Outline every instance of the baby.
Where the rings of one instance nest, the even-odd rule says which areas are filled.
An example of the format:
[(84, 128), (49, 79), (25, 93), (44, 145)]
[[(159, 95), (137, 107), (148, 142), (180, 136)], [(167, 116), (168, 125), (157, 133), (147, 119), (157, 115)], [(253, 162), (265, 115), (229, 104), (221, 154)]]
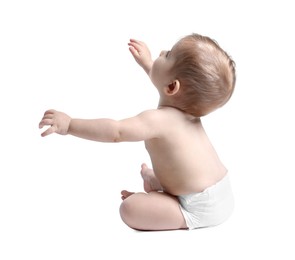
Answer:
[(54, 133), (63, 135), (70, 134), (77, 137), (100, 142), (120, 142), (143, 141), (152, 161), (152, 170), (146, 164), (142, 164), (141, 171), (145, 192), (136, 193), (123, 190), (120, 211), (121, 218), (129, 227), (139, 230), (165, 230), (192, 229), (213, 226), (223, 223), (231, 215), (234, 204), (227, 168), (223, 165), (206, 134), (201, 122), (201, 118), (224, 105), (230, 98), (234, 90), (235, 84), (235, 63), (217, 43), (208, 37), (197, 34), (191, 34), (182, 38), (168, 51), (162, 51), (159, 57), (153, 62), (148, 46), (143, 42), (133, 39), (128, 43), (130, 51), (136, 61), (146, 71), (159, 94), (158, 108), (144, 111), (133, 117), (120, 120), (116, 120), (104, 118), (96, 119), (74, 119), (64, 113), (54, 110), (46, 111), (38, 127), (51, 126), (40, 135), (44, 136)]

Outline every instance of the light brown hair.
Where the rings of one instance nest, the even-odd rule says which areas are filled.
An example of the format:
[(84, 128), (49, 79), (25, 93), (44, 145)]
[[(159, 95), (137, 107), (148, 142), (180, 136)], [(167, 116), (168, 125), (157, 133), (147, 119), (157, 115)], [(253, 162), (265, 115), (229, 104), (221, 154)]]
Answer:
[(191, 34), (181, 39), (177, 44), (176, 61), (171, 71), (175, 78), (180, 81), (181, 89), (175, 105), (183, 111), (198, 117), (204, 116), (222, 106), (230, 99), (234, 90), (236, 80), (235, 69), (235, 63), (227, 53), (219, 46), (217, 42), (208, 37), (197, 34)]

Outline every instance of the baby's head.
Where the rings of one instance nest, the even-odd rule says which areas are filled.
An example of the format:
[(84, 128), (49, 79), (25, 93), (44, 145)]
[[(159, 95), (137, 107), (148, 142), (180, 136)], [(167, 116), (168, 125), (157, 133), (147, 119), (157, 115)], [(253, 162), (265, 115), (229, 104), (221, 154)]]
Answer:
[(173, 52), (174, 62), (169, 74), (175, 79), (179, 81), (180, 88), (177, 94), (174, 98), (173, 102), (176, 107), (185, 112), (193, 115), (199, 117), (206, 115), (224, 105), (230, 98), (234, 90), (236, 78), (235, 73), (235, 63), (227, 53), (214, 41), (208, 37), (196, 34), (192, 34), (183, 38), (175, 44), (171, 51), (171, 56)]

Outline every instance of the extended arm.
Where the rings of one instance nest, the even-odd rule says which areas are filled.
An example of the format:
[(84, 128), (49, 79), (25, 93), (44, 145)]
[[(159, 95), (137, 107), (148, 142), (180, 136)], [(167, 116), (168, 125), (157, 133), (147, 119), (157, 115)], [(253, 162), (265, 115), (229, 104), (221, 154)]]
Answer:
[(73, 119), (64, 113), (54, 110), (47, 110), (45, 113), (39, 125), (39, 129), (49, 125), (49, 128), (41, 134), (44, 137), (53, 133), (57, 133), (63, 135), (70, 134), (74, 136), (90, 140), (102, 142), (113, 142), (136, 141), (141, 141), (158, 137), (160, 134), (159, 130), (158, 111), (154, 110), (145, 111), (134, 117), (121, 120), (106, 119)]
[(131, 53), (136, 61), (145, 71), (149, 76), (150, 71), (152, 67), (153, 62), (150, 51), (145, 43), (134, 39), (130, 39), (130, 42), (127, 44), (130, 46), (129, 49)]

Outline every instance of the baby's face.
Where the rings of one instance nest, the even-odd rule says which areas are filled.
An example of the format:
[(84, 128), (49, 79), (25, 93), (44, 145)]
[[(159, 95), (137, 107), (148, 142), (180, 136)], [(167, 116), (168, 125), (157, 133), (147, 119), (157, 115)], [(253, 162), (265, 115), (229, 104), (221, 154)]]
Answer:
[(160, 90), (161, 88), (169, 86), (172, 82), (176, 79), (174, 75), (172, 75), (170, 71), (174, 64), (176, 60), (177, 55), (176, 55), (182, 48), (187, 47), (188, 44), (193, 44), (191, 43), (186, 41), (186, 39), (184, 38), (176, 43), (170, 51), (162, 51), (157, 59), (154, 61), (150, 74), (151, 79), (154, 85)]
[(158, 89), (159, 90), (167, 86), (174, 80), (170, 72), (171, 69), (175, 61), (173, 57), (173, 52), (171, 51), (162, 51), (159, 56), (154, 62), (152, 68), (150, 72), (150, 77), (153, 83)]

